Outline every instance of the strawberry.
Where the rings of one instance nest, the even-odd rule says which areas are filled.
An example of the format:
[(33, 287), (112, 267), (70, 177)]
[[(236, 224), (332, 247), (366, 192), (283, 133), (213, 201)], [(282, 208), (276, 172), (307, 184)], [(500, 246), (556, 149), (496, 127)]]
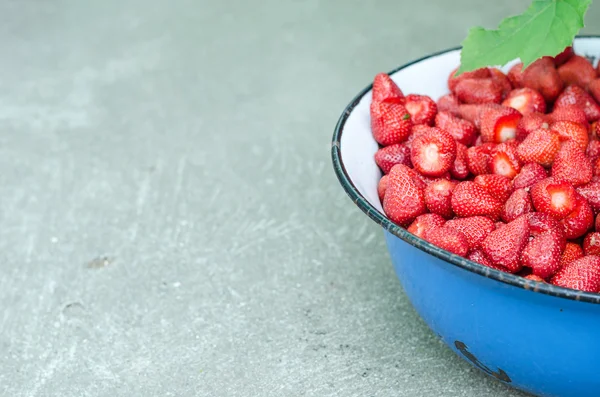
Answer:
[(458, 217), (467, 217), (480, 215), (489, 217), (494, 220), (498, 218), (502, 209), (502, 203), (487, 192), (485, 188), (474, 182), (465, 181), (457, 184), (453, 191), (451, 202), (452, 209)]
[(516, 137), (516, 128), (522, 116), (518, 111), (510, 107), (503, 107), (489, 110), (482, 114), (481, 119), (481, 134), (484, 142), (491, 142), (500, 143)]
[(496, 82), (502, 89), (502, 98), (506, 98), (506, 97), (513, 88), (511, 83), (507, 76), (500, 70), (495, 68), (489, 68), (491, 76), (492, 81)]
[(372, 102), (379, 102), (388, 101), (397, 102), (403, 105), (404, 101), (404, 96), (401, 90), (391, 78), (390, 76), (385, 73), (380, 73), (375, 76), (373, 84), (372, 93)]
[(547, 102), (551, 102), (555, 100), (563, 89), (563, 83), (556, 69), (553, 61), (546, 57), (537, 60), (534, 62), (523, 71), (522, 80), (522, 86), (534, 89), (540, 92)]
[(394, 222), (403, 226), (410, 224), (416, 217), (426, 212), (426, 208), (423, 190), (415, 180), (414, 171), (403, 164), (399, 164), (394, 166), (389, 174), (388, 185), (383, 202), (383, 208), (386, 215)]
[(456, 85), (454, 93), (461, 102), (468, 104), (501, 103), (502, 99), (502, 87), (496, 82), (490, 78), (486, 78), (484, 79), (463, 79)]
[(425, 232), (432, 228), (437, 227), (443, 226), (447, 220), (436, 214), (424, 214), (418, 216), (408, 228), (407, 231), (423, 239)]
[(600, 107), (590, 95), (582, 88), (576, 85), (569, 85), (558, 97), (554, 105), (556, 110), (564, 106), (574, 105), (582, 109), (585, 113), (587, 121), (595, 121), (600, 119)]
[(574, 209), (571, 213), (561, 220), (566, 238), (569, 239), (575, 239), (584, 235), (589, 229), (593, 227), (594, 221), (594, 215), (590, 205), (582, 196), (578, 195)]
[(513, 187), (512, 183), (510, 179), (504, 176), (495, 174), (486, 174), (484, 175), (479, 175), (474, 178), (474, 182), (479, 185), (486, 189), (490, 195), (503, 203), (509, 198), (513, 191)]
[(489, 163), (491, 152), (495, 145), (492, 143), (488, 143), (480, 146), (474, 146), (467, 149), (466, 153), (466, 157), (468, 168), (471, 173), (475, 175), (485, 174), (489, 173)]
[(591, 232), (586, 235), (583, 242), (583, 248), (585, 255), (595, 255), (600, 256), (600, 232)]
[(465, 257), (468, 251), (469, 246), (466, 238), (463, 234), (448, 226), (444, 225), (445, 226), (431, 228), (425, 232), (424, 237), (425, 240), (441, 248), (457, 255)]
[(590, 82), (587, 87), (589, 92), (592, 96), (597, 102), (600, 102), (600, 78), (596, 78)]
[(389, 175), (383, 175), (378, 184), (378, 195), (381, 202), (383, 202), (383, 201), (388, 184)]
[(494, 265), (491, 261), (482, 250), (478, 249), (472, 251), (468, 254), (467, 258), (472, 261), (491, 268), (505, 272), (509, 272), (507, 269), (501, 266)]
[(594, 224), (594, 229), (596, 232), (600, 232), (600, 215), (599, 213), (597, 217), (596, 215), (595, 226)]
[(418, 177), (424, 184), (425, 187), (439, 180), (440, 179), (450, 180), (451, 176), (449, 172), (446, 173), (438, 177), (431, 177), (419, 174), (418, 172), (413, 170)]
[(562, 268), (563, 267), (569, 264), (575, 260), (580, 258), (584, 256), (583, 250), (581, 246), (577, 243), (567, 242), (564, 250), (561, 256), (561, 260), (560, 264)]
[(452, 191), (456, 185), (456, 183), (452, 181), (444, 179), (440, 179), (429, 184), (424, 191), (424, 197), (427, 208), (431, 213), (437, 214), (445, 218), (451, 218), (454, 214), (451, 205), (451, 199)]
[(458, 111), (458, 115), (462, 118), (473, 123), (475, 127), (479, 129), (481, 125), (481, 121), (484, 114), (491, 110), (500, 109), (505, 109), (502, 105), (494, 103), (488, 103), (486, 104), (463, 104), (459, 106)]
[(588, 141), (588, 145), (586, 149), (586, 156), (593, 162), (600, 157), (600, 141), (596, 140)]
[(432, 132), (420, 134), (412, 140), (411, 159), (415, 170), (426, 176), (440, 176), (449, 171), (453, 164), (456, 157), (456, 143), (453, 137), (447, 132), (438, 128), (432, 128)]
[(395, 144), (381, 148), (375, 153), (374, 158), (377, 165), (385, 174), (388, 174), (393, 166), (397, 164), (403, 164), (409, 167), (413, 167), (410, 158), (410, 150), (405, 144)]
[(520, 259), (521, 253), (529, 239), (529, 224), (526, 216), (522, 216), (500, 228), (489, 233), (482, 243), (482, 248), (484, 252), (493, 264), (507, 268), (511, 272), (515, 272), (521, 269)]
[(422, 95), (411, 94), (406, 97), (405, 109), (410, 113), (412, 121), (415, 124), (433, 125), (434, 120), (437, 113), (437, 105), (430, 97)]
[(479, 79), (492, 77), (490, 71), (488, 68), (482, 68), (474, 70), (475, 71), (465, 72), (458, 76), (454, 76), (459, 68), (455, 68), (450, 74), (448, 78), (448, 87), (450, 91), (454, 92), (459, 82), (466, 79)]
[(476, 137), (477, 131), (476, 127), (470, 122), (455, 116), (448, 112), (439, 112), (435, 118), (435, 126), (446, 131), (452, 135), (456, 142), (466, 145), (472, 145)]
[(492, 173), (504, 176), (510, 179), (514, 178), (519, 173), (521, 168), (521, 164), (518, 158), (517, 151), (517, 147), (513, 144), (505, 143), (501, 143), (492, 150), (490, 154), (489, 165), (489, 169)]
[(528, 163), (534, 162), (546, 167), (550, 166), (553, 163), (554, 159), (560, 148), (560, 139), (558, 134), (550, 130), (544, 129), (539, 129), (532, 132), (526, 137), (524, 141), (520, 143), (517, 149), (517, 154), (522, 163)]
[(552, 113), (548, 114), (549, 119), (554, 122), (563, 121), (570, 121), (579, 123), (587, 125), (587, 117), (585, 111), (581, 108), (577, 106), (573, 105), (565, 105), (558, 108), (555, 108)]
[(515, 189), (527, 188), (531, 186), (537, 182), (547, 177), (547, 173), (545, 169), (539, 164), (535, 163), (529, 163), (524, 165), (521, 169), (520, 173), (513, 179), (513, 185)]
[(569, 60), (574, 54), (573, 46), (569, 46), (564, 49), (561, 53), (557, 55), (553, 58), (554, 62), (557, 67), (563, 64)]
[(578, 144), (572, 141), (565, 141), (556, 155), (552, 168), (551, 175), (557, 179), (569, 181), (576, 186), (587, 184), (591, 179), (593, 175), (593, 169), (592, 164)]
[(560, 269), (551, 279), (551, 283), (561, 287), (575, 289), (588, 292), (600, 292), (600, 257), (592, 255), (589, 256), (585, 256), (574, 261)]
[(593, 164), (593, 172), (595, 176), (600, 176), (600, 158), (597, 158)]
[(501, 216), (502, 219), (506, 222), (510, 222), (522, 215), (529, 213), (533, 211), (533, 205), (528, 191), (524, 189), (516, 189), (511, 195), (505, 203)]
[(545, 282), (543, 283), (547, 282), (542, 278), (534, 274), (530, 274), (526, 276), (523, 277), (526, 279), (539, 282)]
[(590, 182), (590, 183), (577, 187), (576, 190), (590, 205), (594, 213), (600, 213), (600, 182)]
[(524, 115), (517, 125), (516, 132), (516, 138), (519, 142), (524, 140), (530, 133), (540, 128), (547, 129), (549, 128), (549, 118), (547, 115), (539, 113), (531, 113)]
[(557, 229), (546, 231), (536, 236), (530, 241), (527, 244), (523, 250), (521, 256), (522, 265), (531, 268), (534, 274), (542, 278), (546, 278), (552, 276), (555, 272), (559, 270), (560, 266), (561, 253), (565, 245), (565, 237), (561, 230)]
[(508, 78), (514, 88), (519, 88), (523, 87), (523, 73), (522, 68), (523, 64), (522, 63), (518, 63), (513, 66), (512, 66), (507, 75)]
[(576, 143), (585, 151), (587, 147), (589, 141), (587, 128), (582, 124), (569, 121), (560, 121), (558, 122), (554, 122), (550, 127), (550, 129), (559, 134), (561, 141), (565, 141), (569, 140)]
[(565, 86), (572, 85), (577, 85), (585, 89), (592, 80), (596, 78), (596, 71), (590, 62), (585, 58), (578, 55), (574, 55), (565, 63), (561, 66), (557, 68), (558, 73), (565, 85)]
[(456, 96), (452, 94), (448, 94), (443, 96), (438, 99), (437, 104), (438, 112), (448, 112), (454, 115), (459, 115), (458, 111), (460, 104), (460, 102)]
[(402, 104), (394, 102), (378, 102), (376, 101), (371, 103), (370, 109), (371, 117), (371, 127), (373, 136), (378, 143), (385, 146), (405, 141), (408, 137), (411, 131), (412, 122), (410, 119), (410, 115)]
[(532, 186), (530, 192), (533, 204), (537, 211), (548, 214), (558, 219), (562, 219), (569, 214), (575, 209), (577, 194), (572, 184), (565, 181), (559, 181), (551, 177), (538, 182)]
[(554, 217), (549, 214), (541, 212), (533, 212), (526, 215), (529, 223), (530, 233), (532, 236), (536, 236), (547, 231), (558, 230), (560, 229), (560, 223)]
[(464, 234), (471, 250), (479, 248), (481, 244), (488, 234), (494, 230), (495, 230), (495, 223), (490, 219), (483, 216), (472, 216), (474, 217), (458, 218), (452, 219), (446, 222), (446, 225)]
[(461, 143), (457, 143), (457, 147), (456, 158), (452, 167), (450, 170), (451, 176), (457, 179), (462, 180), (466, 178), (469, 174), (469, 170), (467, 162), (467, 147)]
[(546, 113), (546, 103), (543, 96), (538, 92), (531, 88), (519, 88), (511, 91), (502, 103), (503, 106), (510, 107), (515, 109), (524, 115), (536, 112), (541, 113)]

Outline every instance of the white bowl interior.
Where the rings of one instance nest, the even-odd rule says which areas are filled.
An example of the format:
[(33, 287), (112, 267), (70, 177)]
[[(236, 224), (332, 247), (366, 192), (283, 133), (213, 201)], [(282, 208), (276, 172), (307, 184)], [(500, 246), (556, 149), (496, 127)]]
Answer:
[[(382, 207), (377, 192), (377, 186), (381, 173), (374, 160), (374, 155), (379, 146), (372, 136), (370, 126), (370, 116), (371, 90), (362, 97), (360, 101), (352, 110), (343, 128), (340, 144), (341, 159), (351, 181), (365, 199), (379, 211), (383, 213)], [(455, 50), (433, 56), (405, 67), (391, 75), (393, 79), (406, 95), (412, 93), (430, 96), (435, 100), (449, 92), (447, 86), (447, 79), (451, 71), (459, 65), (460, 59), (460, 50)], [(600, 38), (594, 37), (576, 38), (574, 44), (575, 53), (589, 57), (596, 64), (600, 48)], [(506, 72), (518, 59), (501, 69)]]

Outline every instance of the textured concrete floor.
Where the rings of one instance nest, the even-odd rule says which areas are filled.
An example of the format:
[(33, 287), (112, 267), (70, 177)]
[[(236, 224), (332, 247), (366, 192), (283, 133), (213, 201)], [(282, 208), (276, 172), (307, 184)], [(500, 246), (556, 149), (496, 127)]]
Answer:
[[(334, 0), (124, 1), (0, 0), (0, 359), (0, 396), (370, 396), (523, 396), (473, 370), (437, 341), (413, 311), (393, 273), (379, 228), (355, 207), (338, 186), (329, 162), (329, 140), (338, 115), (354, 94), (370, 81), (373, 75), (425, 54), (458, 44), (472, 24), (495, 25), (502, 16), (524, 8), (526, 2), (435, 1), (431, 2)], [(588, 20), (598, 19), (600, 7), (595, 8)]]

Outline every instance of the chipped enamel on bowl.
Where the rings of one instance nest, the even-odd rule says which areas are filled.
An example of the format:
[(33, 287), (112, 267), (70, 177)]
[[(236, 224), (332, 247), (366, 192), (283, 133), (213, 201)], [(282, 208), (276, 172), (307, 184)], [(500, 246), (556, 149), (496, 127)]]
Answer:
[[(483, 266), (443, 250), (409, 233), (386, 218), (377, 193), (377, 186), (381, 174), (372, 157), (379, 147), (371, 135), (369, 108), (371, 100), (371, 85), (357, 95), (343, 112), (336, 127), (332, 144), (332, 158), (335, 171), (345, 191), (362, 211), (382, 227), (391, 259), (404, 290), (416, 310), (432, 330), (458, 355), (487, 374), (509, 385), (540, 396), (600, 396), (600, 294), (587, 293), (532, 281)], [(389, 73), (404, 93), (428, 94), (435, 100), (448, 92), (447, 76), (459, 64), (460, 48), (455, 48), (422, 58)], [(596, 61), (600, 53), (600, 36), (580, 36), (574, 42), (575, 52)], [(502, 69), (507, 71), (514, 62)]]

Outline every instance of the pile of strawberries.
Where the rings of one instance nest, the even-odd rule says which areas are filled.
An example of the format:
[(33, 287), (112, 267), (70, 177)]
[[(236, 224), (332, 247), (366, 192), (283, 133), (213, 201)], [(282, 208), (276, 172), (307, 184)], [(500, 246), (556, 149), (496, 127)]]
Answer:
[(455, 76), (454, 70), (447, 79), (450, 93), (435, 101), (428, 96), (412, 94), (406, 96), (387, 74), (378, 74), (374, 80), (370, 111), (372, 134), (381, 146), (374, 157), (384, 174), (379, 183), (378, 191), (387, 217), (410, 232), (446, 250), (489, 267), (537, 281), (589, 292), (600, 293), (600, 104), (600, 66), (597, 71), (586, 58), (575, 55), (570, 47), (558, 56), (541, 58), (524, 70), (521, 63), (512, 67), (507, 75), (495, 68), (485, 68)]

